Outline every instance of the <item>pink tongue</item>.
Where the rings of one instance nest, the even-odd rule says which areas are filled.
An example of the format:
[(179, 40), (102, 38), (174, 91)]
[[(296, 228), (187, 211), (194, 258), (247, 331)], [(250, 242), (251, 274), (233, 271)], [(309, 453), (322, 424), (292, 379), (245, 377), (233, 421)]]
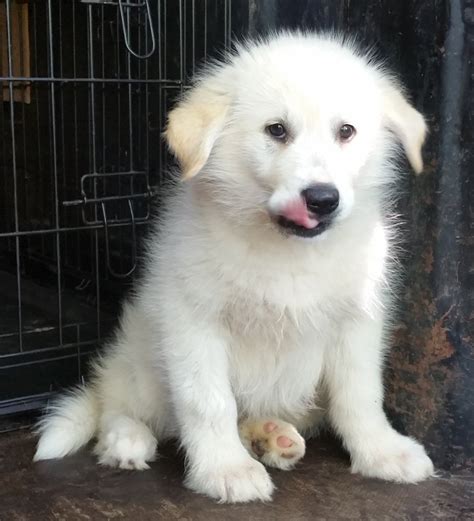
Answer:
[(281, 213), (282, 216), (298, 225), (303, 227), (309, 229), (315, 228), (319, 223), (319, 221), (308, 213), (308, 210), (306, 204), (303, 199), (299, 199), (294, 201), (284, 208)]

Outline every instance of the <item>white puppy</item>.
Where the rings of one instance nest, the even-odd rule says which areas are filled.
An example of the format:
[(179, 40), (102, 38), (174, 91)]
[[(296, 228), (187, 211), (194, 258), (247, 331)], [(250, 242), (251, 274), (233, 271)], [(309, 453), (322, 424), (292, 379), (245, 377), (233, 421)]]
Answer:
[(157, 440), (178, 437), (187, 454), (187, 487), (222, 501), (239, 502), (272, 497), (272, 481), (261, 462), (287, 470), (305, 454), (303, 436), (314, 434), (324, 416), (342, 439), (351, 457), (353, 473), (401, 482), (417, 482), (433, 474), (433, 466), (421, 445), (393, 430), (384, 413), (382, 372), (389, 301), (386, 289), (392, 238), (384, 219), (389, 189), (397, 174), (391, 162), (399, 140), (415, 172), (422, 170), (421, 149), (427, 129), (422, 116), (408, 103), (395, 80), (352, 45), (330, 36), (286, 33), (243, 46), (225, 61), (206, 70), (170, 114), (165, 138), (180, 162), (183, 179), (148, 245), (147, 271), (133, 297), (126, 303), (118, 333), (97, 363), (91, 384), (62, 398), (42, 421), (36, 460), (57, 458), (75, 451), (96, 435), (99, 463), (143, 470), (155, 455)]

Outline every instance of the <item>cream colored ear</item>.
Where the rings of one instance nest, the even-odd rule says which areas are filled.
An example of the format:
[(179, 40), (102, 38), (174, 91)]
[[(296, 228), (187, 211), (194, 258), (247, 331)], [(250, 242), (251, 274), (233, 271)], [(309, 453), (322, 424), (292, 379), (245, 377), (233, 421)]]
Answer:
[(427, 127), (423, 117), (418, 111), (411, 106), (399, 90), (391, 86), (386, 92), (384, 101), (385, 105), (385, 116), (387, 127), (391, 129), (399, 139), (403, 147), (407, 157), (412, 167), (416, 174), (421, 173), (423, 169), (422, 148), (427, 131)]
[(188, 179), (196, 175), (204, 166), (211, 152), (213, 146), (224, 125), (225, 117), (229, 104), (228, 96), (203, 86), (197, 86), (191, 90), (188, 95), (169, 113), (165, 137), (170, 148), (179, 161), (184, 179)]

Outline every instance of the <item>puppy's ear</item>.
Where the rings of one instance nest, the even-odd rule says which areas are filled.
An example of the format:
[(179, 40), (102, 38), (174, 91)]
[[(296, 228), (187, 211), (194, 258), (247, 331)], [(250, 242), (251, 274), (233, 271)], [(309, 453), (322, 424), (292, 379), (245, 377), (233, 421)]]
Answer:
[(213, 146), (224, 125), (225, 118), (229, 105), (229, 97), (225, 94), (201, 84), (193, 88), (178, 104), (169, 114), (167, 126), (164, 134), (171, 151), (179, 161), (184, 179), (188, 179), (196, 175), (204, 166), (211, 152)]
[(384, 111), (385, 125), (397, 136), (401, 143), (408, 159), (412, 167), (416, 174), (421, 173), (423, 169), (422, 148), (427, 132), (427, 127), (423, 117), (419, 112), (410, 105), (400, 90), (392, 85), (386, 86), (384, 101)]

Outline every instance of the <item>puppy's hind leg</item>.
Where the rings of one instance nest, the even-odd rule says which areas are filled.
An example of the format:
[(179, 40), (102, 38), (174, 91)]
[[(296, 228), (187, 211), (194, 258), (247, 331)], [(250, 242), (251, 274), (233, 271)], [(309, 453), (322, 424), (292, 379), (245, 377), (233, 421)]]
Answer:
[(102, 418), (101, 426), (95, 451), (100, 464), (127, 469), (145, 470), (149, 468), (148, 462), (153, 461), (156, 456), (157, 440), (147, 425), (141, 421), (132, 418), (123, 414), (118, 413), (108, 413)]
[[(127, 368), (121, 366), (120, 361), (111, 360), (106, 368), (102, 370), (101, 379), (99, 383), (101, 402), (101, 415), (99, 421), (95, 452), (100, 464), (127, 469), (143, 470), (149, 468), (147, 462), (155, 460), (157, 441), (150, 427), (160, 436), (164, 433), (159, 424), (167, 420), (163, 405), (163, 401), (159, 399), (161, 390), (158, 385), (154, 387), (146, 386), (147, 393), (138, 389), (136, 379), (127, 379)], [(140, 383), (146, 383), (147, 374), (141, 370), (140, 375)]]
[(305, 454), (305, 442), (303, 438), (292, 424), (275, 418), (268, 419), (254, 420), (247, 419), (239, 423), (239, 434), (243, 444), (252, 456), (268, 466), (286, 470), (293, 468), (296, 464)]
[(121, 330), (116, 342), (97, 363), (95, 367), (95, 385), (97, 394), (100, 398), (100, 414), (95, 452), (101, 464), (127, 469), (143, 470), (148, 468), (148, 462), (153, 461), (156, 455), (157, 442), (155, 434), (160, 438), (164, 437), (169, 418), (166, 405), (167, 401), (166, 392), (159, 369), (153, 365), (153, 354), (149, 347), (154, 339), (153, 332), (140, 305), (126, 305), (121, 323)]

